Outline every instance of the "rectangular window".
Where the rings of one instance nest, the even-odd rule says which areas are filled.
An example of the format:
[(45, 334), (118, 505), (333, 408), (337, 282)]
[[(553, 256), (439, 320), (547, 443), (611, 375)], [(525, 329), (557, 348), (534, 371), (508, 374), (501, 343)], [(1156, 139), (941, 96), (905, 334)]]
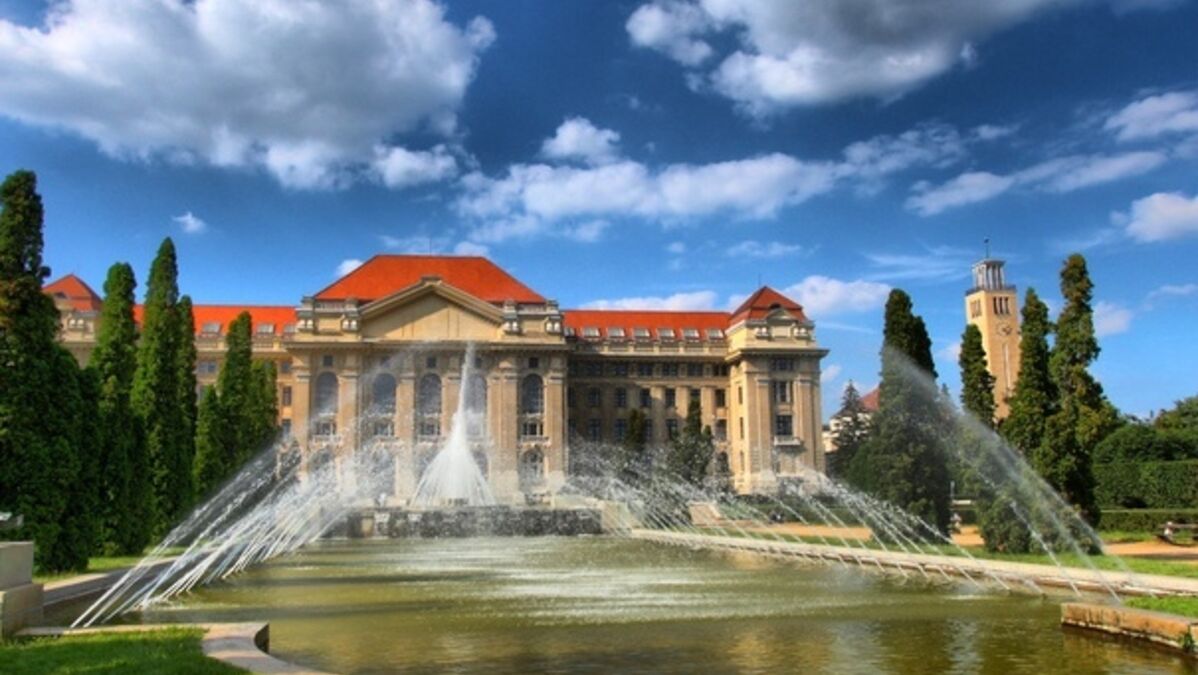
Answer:
[(788, 438), (793, 437), (793, 419), (791, 415), (775, 415), (775, 437)]
[(771, 381), (772, 397), (774, 403), (783, 404), (791, 402), (791, 392), (792, 390), (790, 381)]
[(599, 328), (595, 327), (583, 327), (582, 332), (582, 337), (585, 339), (598, 339), (600, 336)]
[(597, 419), (590, 419), (588, 422), (588, 439), (592, 441), (599, 441), (601, 438), (601, 420)]
[(635, 340), (640, 341), (648, 341), (650, 338), (650, 333), (648, 328), (640, 327), (633, 327), (633, 336)]
[(726, 408), (726, 390), (722, 388), (715, 390), (715, 408)]
[(540, 368), (539, 357), (529, 357), (528, 362), (528, 368), (534, 370)]
[(776, 358), (771, 360), (771, 370), (787, 372), (794, 370), (794, 359), (790, 358)]
[(218, 370), (217, 362), (212, 360), (203, 360), (199, 362), (197, 370), (202, 375), (215, 375)]
[(281, 431), (283, 438), (291, 439), (292, 429), (292, 419), (283, 419), (281, 422)]
[(970, 310), (971, 318), (975, 318), (981, 315), (981, 304), (979, 300), (973, 300), (970, 304)]
[(218, 322), (204, 322), (201, 327), (201, 334), (212, 336), (220, 335), (221, 331), (221, 324)]
[(321, 356), (321, 363), (322, 367), (326, 368), (330, 368), (334, 367), (334, 356), (327, 354)]
[(713, 367), (713, 375), (727, 377), (730, 372), (730, 367), (726, 364), (719, 364)]
[(437, 357), (433, 356), (428, 356), (430, 357), (426, 357), (426, 363), (425, 368), (431, 370), (437, 368)]
[(623, 419), (616, 419), (614, 422), (614, 435), (616, 441), (624, 441), (627, 434), (627, 420)]
[(601, 390), (597, 388), (590, 388), (587, 393), (587, 397), (588, 405), (593, 408), (601, 406)]
[(621, 327), (609, 327), (607, 331), (608, 338), (617, 341), (622, 341), (625, 337), (625, 330)]
[(316, 426), (317, 427), (316, 434), (319, 436), (334, 436), (336, 433), (336, 424), (333, 420), (326, 419), (318, 422)]
[(698, 405), (701, 400), (701, 389), (693, 387), (689, 389), (689, 403), (692, 405)]
[(654, 364), (651, 362), (641, 362), (637, 364), (637, 375), (641, 377), (652, 377), (654, 374)]
[(652, 404), (652, 394), (650, 388), (640, 388), (640, 408), (650, 408)]
[(521, 425), (521, 436), (526, 437), (532, 437), (537, 438), (543, 436), (543, 422), (534, 418), (529, 420), (525, 420)]
[(718, 441), (727, 441), (727, 419), (717, 419), (715, 422), (715, 426), (713, 431), (714, 439)]
[(389, 420), (378, 420), (374, 422), (372, 430), (374, 437), (394, 437), (394, 430), (393, 423)]
[(284, 324), (283, 329), (284, 336), (293, 336), (296, 332), (296, 324), (292, 323), (287, 323), (289, 324)]
[(702, 377), (704, 373), (704, 368), (703, 364), (698, 364), (692, 363), (687, 365), (687, 377)]
[(615, 406), (618, 408), (626, 408), (628, 403), (628, 394), (627, 389), (623, 387), (615, 388)]
[(626, 362), (617, 362), (611, 365), (611, 374), (616, 377), (627, 377), (629, 373), (629, 364)]
[(265, 323), (257, 325), (256, 334), (260, 336), (272, 336), (275, 332), (275, 325), (271, 323)]
[(292, 405), (292, 386), (285, 386), (282, 388), (281, 403), (284, 406), (288, 406)]
[(679, 364), (675, 363), (662, 363), (661, 368), (663, 377), (678, 377), (679, 373)]
[(676, 389), (672, 388), (666, 388), (664, 400), (665, 400), (665, 406), (668, 408), (676, 408)]
[(678, 433), (678, 422), (675, 418), (666, 420), (666, 425), (667, 437), (672, 440), (677, 437)]
[(718, 328), (710, 328), (706, 330), (707, 339), (715, 341), (721, 340), (724, 338), (724, 334), (722, 330)]
[(738, 386), (737, 390), (738, 394), (738, 405), (744, 405), (743, 387)]
[(698, 329), (692, 328), (683, 328), (683, 338), (687, 341), (693, 342), (694, 341), (698, 341), (700, 338), (700, 333)]
[(745, 429), (744, 418), (738, 418), (739, 434), (739, 438), (744, 441), (745, 437)]
[(286, 361), (279, 361), (279, 374), (290, 374), (292, 371), (292, 364), (290, 360)]
[(601, 377), (603, 373), (603, 364), (600, 362), (585, 362), (585, 375), (591, 377)]
[(568, 407), (574, 407), (576, 404), (576, 393), (574, 387), (569, 387), (567, 390), (567, 403)]
[(568, 365), (568, 374), (571, 376), (578, 376), (581, 371), (581, 366), (579, 362), (571, 361)]
[(676, 338), (676, 334), (673, 328), (659, 328), (657, 332), (658, 332), (658, 337), (663, 341), (674, 341)]

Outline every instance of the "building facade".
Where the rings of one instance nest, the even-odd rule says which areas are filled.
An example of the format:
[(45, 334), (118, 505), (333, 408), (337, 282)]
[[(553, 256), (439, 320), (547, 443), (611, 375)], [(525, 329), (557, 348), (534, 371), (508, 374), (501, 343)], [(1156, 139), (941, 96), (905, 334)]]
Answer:
[(973, 287), (966, 292), (965, 301), (967, 321), (971, 324), (977, 325), (981, 333), (988, 369), (995, 379), (994, 392), (996, 407), (996, 420), (1004, 419), (1009, 413), (1008, 399), (1013, 395), (1020, 368), (1020, 331), (1017, 289), (1014, 285), (1008, 285), (1005, 280), (1004, 261), (987, 257), (973, 265)]
[[(815, 342), (814, 326), (797, 303), (763, 286), (733, 312), (563, 310), (484, 258), (448, 256), (377, 256), (295, 307), (195, 305), (198, 385), (214, 385), (224, 355), (226, 326), (243, 310), (252, 314), (254, 358), (274, 361), (278, 375), (280, 423), (289, 441), (283, 446), (305, 470), (330, 462), (342, 466), (358, 452), (381, 452), (390, 458), (394, 474), (385, 491), (395, 503), (408, 498), (460, 409), (473, 409), (483, 421), (468, 430), (476, 457), (500, 500), (517, 501), (556, 491), (570, 475), (570, 443), (619, 444), (627, 432), (629, 411), (640, 408), (649, 420), (649, 444), (664, 444), (681, 429), (689, 407), (699, 405), (704, 425), (712, 429), (718, 453), (725, 453), (738, 492), (769, 492), (781, 481), (825, 468), (821, 433), (820, 360), (828, 353)], [(79, 278), (70, 275), (45, 287), (61, 310), (63, 343), (85, 364), (94, 345), (101, 300)], [(470, 378), (469, 397), (460, 397), (464, 377)]]

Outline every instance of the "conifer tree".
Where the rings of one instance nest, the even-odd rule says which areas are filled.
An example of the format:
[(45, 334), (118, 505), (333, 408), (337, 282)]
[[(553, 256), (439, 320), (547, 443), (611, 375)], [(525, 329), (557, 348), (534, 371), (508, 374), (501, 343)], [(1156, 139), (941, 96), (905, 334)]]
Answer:
[(705, 483), (708, 467), (713, 458), (714, 443), (710, 429), (702, 427), (700, 406), (693, 401), (689, 406), (682, 431), (672, 442), (667, 457), (667, 464), (672, 474), (689, 485), (700, 487)]
[(1050, 484), (1092, 524), (1096, 524), (1100, 515), (1094, 496), (1094, 480), (1091, 469), (1091, 455), (1096, 445), (1117, 426), (1117, 415), (1106, 400), (1101, 387), (1087, 369), (1100, 352), (1094, 330), (1091, 304), (1093, 284), (1089, 276), (1084, 257), (1074, 253), (1066, 260), (1061, 272), (1061, 289), (1065, 304), (1057, 322), (1057, 336), (1049, 357), (1050, 372), (1060, 398), (1059, 409), (1046, 421), (1044, 438), (1034, 458), (1034, 466)]
[(646, 420), (644, 414), (638, 408), (633, 408), (629, 413), (627, 430), (621, 446), (615, 469), (618, 478), (631, 485), (637, 485), (648, 469), (647, 436)]
[(41, 290), (49, 272), (42, 261), (44, 212), (34, 173), (19, 170), (0, 183), (0, 510), (14, 512), (24, 517), (25, 526), (7, 535), (34, 540), (36, 564), (41, 571), (61, 571), (85, 568), (91, 536), (79, 530), (78, 507), (71, 504), (80, 488), (79, 425), (80, 421), (79, 370), (73, 358), (57, 342), (60, 318), (53, 300)]
[(844, 476), (857, 453), (868, 438), (870, 427), (869, 414), (854, 383), (850, 381), (844, 389), (841, 406), (837, 416), (839, 423), (833, 435), (833, 443), (836, 449), (830, 456), (828, 471), (831, 476)]
[(195, 444), (196, 450), (194, 465), (194, 482), (198, 499), (204, 499), (222, 482), (229, 472), (226, 449), (229, 444), (225, 413), (222, 409), (216, 387), (208, 387), (205, 391), (200, 403), (197, 419)]
[(217, 380), (218, 393), (227, 431), (224, 464), (228, 472), (234, 472), (253, 452), (254, 430), (256, 426), (254, 407), (255, 388), (253, 377), (251, 318), (249, 312), (242, 312), (228, 327), (226, 338), (226, 355)]
[(251, 370), (251, 425), (249, 429), (248, 448), (251, 455), (267, 445), (273, 440), (278, 430), (277, 419), (278, 414), (277, 403), (277, 379), (274, 364), (269, 361), (254, 361)]
[(197, 355), (195, 344), (195, 322), (191, 298), (183, 294), (176, 307), (177, 336), (176, 359), (176, 378), (180, 425), (178, 430), (177, 451), (174, 455), (175, 463), (172, 472), (177, 478), (180, 489), (180, 505), (181, 513), (189, 509), (195, 498), (195, 487), (192, 473), (196, 449), (195, 444), (198, 408), (196, 371)]
[(149, 463), (152, 490), (151, 511), (152, 532), (158, 536), (164, 535), (181, 515), (185, 507), (185, 480), (190, 482), (190, 470), (185, 478), (178, 475), (179, 429), (182, 423), (178, 398), (178, 329), (177, 310), (178, 297), (176, 256), (173, 242), (168, 238), (163, 241), (152, 264), (148, 282), (138, 352), (138, 365), (132, 392), (133, 407), (141, 420)]
[(987, 367), (981, 332), (975, 324), (968, 324), (963, 334), (959, 359), (962, 384), (961, 401), (965, 410), (987, 427), (993, 428), (995, 423), (995, 408), (994, 389), (995, 379)]
[(1057, 393), (1049, 369), (1049, 353), (1048, 336), (1052, 330), (1047, 307), (1032, 288), (1026, 292), (1022, 315), (1020, 346), (1020, 368), (1013, 395), (1009, 400), (1009, 414), (999, 427), (1003, 436), (1013, 447), (1030, 456), (1043, 440), (1045, 422), (1056, 409)]
[(140, 428), (131, 406), (131, 392), (137, 357), (137, 331), (134, 319), (134, 301), (135, 278), (132, 268), (126, 263), (118, 263), (110, 267), (104, 286), (105, 297), (102, 307), (96, 347), (91, 357), (89, 367), (97, 381), (98, 390), (97, 405), (100, 424), (97, 436), (98, 474), (103, 486), (101, 513), (102, 546), (105, 552), (126, 555), (138, 554), (148, 542), (145, 503), (149, 498), (148, 477), (144, 472), (134, 474), (133, 465), (145, 465)]

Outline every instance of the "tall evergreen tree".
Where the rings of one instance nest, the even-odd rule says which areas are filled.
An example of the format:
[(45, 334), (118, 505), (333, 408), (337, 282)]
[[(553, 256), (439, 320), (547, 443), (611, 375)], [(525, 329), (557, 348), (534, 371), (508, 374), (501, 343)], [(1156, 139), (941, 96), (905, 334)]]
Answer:
[(645, 416), (640, 409), (634, 408), (629, 412), (627, 431), (621, 445), (614, 469), (617, 477), (629, 485), (637, 485), (644, 476), (649, 467), (649, 460), (646, 440), (648, 435)]
[(19, 170), (6, 178), (0, 188), (0, 510), (16, 512), (25, 518), (25, 526), (11, 535), (35, 541), (35, 563), (41, 571), (59, 571), (85, 568), (90, 535), (81, 531), (77, 508), (70, 503), (80, 491), (79, 420), (81, 408), (78, 366), (57, 341), (60, 317), (52, 299), (41, 291), (49, 272), (42, 261), (44, 212), (34, 173)]
[(950, 477), (943, 436), (946, 425), (934, 380), (935, 374), (931, 351), (931, 342), (922, 318), (914, 314), (910, 296), (897, 288), (891, 292), (886, 305), (879, 411), (874, 415), (870, 439), (855, 457), (849, 471), (850, 482), (922, 518), (942, 531), (947, 532), (951, 515)]
[(1091, 468), (1091, 455), (1096, 445), (1117, 426), (1117, 415), (1106, 400), (1101, 387), (1087, 369), (1100, 353), (1094, 330), (1091, 302), (1093, 286), (1083, 255), (1073, 254), (1066, 260), (1061, 272), (1061, 289), (1065, 304), (1057, 323), (1057, 336), (1049, 358), (1050, 371), (1060, 397), (1059, 409), (1046, 421), (1044, 438), (1034, 458), (1034, 466), (1050, 484), (1092, 524), (1096, 524), (1101, 516), (1094, 495), (1094, 480)]
[(828, 471), (832, 476), (842, 476), (846, 474), (856, 454), (869, 437), (870, 425), (869, 414), (855, 385), (850, 381), (844, 390), (840, 409), (837, 414), (838, 426), (833, 435), (833, 443), (836, 449), (830, 456)]
[(226, 338), (226, 355), (216, 382), (222, 410), (226, 417), (225, 424), (228, 432), (224, 464), (231, 473), (253, 454), (254, 430), (257, 426), (254, 408), (255, 389), (253, 376), (251, 316), (248, 312), (242, 312), (228, 327)]
[(714, 456), (714, 443), (710, 428), (702, 427), (700, 406), (693, 401), (689, 406), (682, 431), (672, 441), (666, 460), (672, 475), (677, 476), (681, 481), (696, 487), (703, 487), (707, 475), (708, 467)]
[(185, 477), (178, 476), (179, 430), (181, 423), (181, 407), (178, 400), (178, 336), (177, 305), (178, 301), (177, 262), (173, 242), (168, 238), (163, 241), (152, 264), (148, 282), (138, 352), (138, 365), (132, 391), (133, 406), (141, 421), (148, 455), (152, 490), (151, 524), (155, 535), (164, 535), (182, 514), (186, 504), (186, 482), (190, 481), (190, 469)]
[(1013, 395), (1009, 401), (1009, 414), (1000, 427), (1001, 434), (1012, 446), (1028, 455), (1032, 454), (1042, 442), (1046, 419), (1056, 411), (1057, 393), (1050, 373), (1048, 336), (1052, 330), (1047, 306), (1030, 287), (1026, 292), (1022, 315), (1020, 350), (1020, 368)]
[(229, 472), (227, 452), (228, 441), (227, 417), (222, 409), (216, 387), (210, 387), (205, 390), (199, 406), (196, 430), (196, 452), (194, 464), (194, 483), (198, 497), (203, 500), (222, 482)]
[(183, 295), (176, 306), (177, 339), (176, 356), (176, 380), (180, 425), (178, 430), (177, 451), (174, 455), (175, 463), (171, 473), (177, 477), (180, 489), (181, 511), (185, 511), (191, 507), (195, 497), (195, 487), (192, 476), (195, 453), (196, 426), (198, 410), (196, 371), (197, 355), (195, 344), (195, 322), (191, 297)]
[(263, 360), (253, 362), (251, 370), (251, 385), (250, 425), (248, 429), (248, 449), (252, 454), (271, 443), (278, 431), (277, 376), (273, 362)]
[(981, 332), (975, 324), (968, 324), (963, 334), (960, 353), (958, 361), (961, 369), (962, 388), (961, 399), (964, 409), (987, 427), (993, 428), (995, 423), (995, 408), (994, 389), (995, 379), (987, 367)]
[(104, 286), (105, 295), (95, 349), (92, 354), (89, 367), (97, 381), (99, 429), (97, 437), (98, 457), (98, 475), (104, 487), (101, 509), (102, 541), (105, 552), (126, 555), (138, 554), (148, 544), (150, 532), (147, 526), (147, 503), (150, 498), (149, 477), (144, 471), (135, 472), (134, 467), (147, 465), (140, 427), (131, 405), (131, 393), (137, 358), (137, 330), (134, 318), (135, 276), (128, 263), (117, 263), (110, 268)]

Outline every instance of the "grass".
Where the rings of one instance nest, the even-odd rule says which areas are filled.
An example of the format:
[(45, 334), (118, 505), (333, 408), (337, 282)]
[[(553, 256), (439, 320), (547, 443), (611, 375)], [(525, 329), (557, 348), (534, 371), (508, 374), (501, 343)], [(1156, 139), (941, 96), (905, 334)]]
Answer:
[(122, 673), (151, 673), (169, 675), (197, 675), (241, 673), (245, 671), (209, 658), (202, 653), (200, 643), (203, 631), (196, 629), (174, 628), (141, 633), (107, 633), (49, 638), (35, 638), (0, 644), (0, 672), (12, 675), (49, 675)]
[(1164, 612), (1198, 618), (1198, 597), (1136, 597), (1126, 601), (1126, 606)]
[[(134, 556), (93, 556), (89, 561), (87, 569), (81, 573), (72, 571), (46, 574), (34, 573), (33, 581), (37, 583), (46, 583), (66, 579), (83, 574), (102, 573), (132, 567), (144, 558), (144, 554)], [(182, 552), (183, 548), (171, 548), (166, 551), (164, 555), (176, 555)]]

